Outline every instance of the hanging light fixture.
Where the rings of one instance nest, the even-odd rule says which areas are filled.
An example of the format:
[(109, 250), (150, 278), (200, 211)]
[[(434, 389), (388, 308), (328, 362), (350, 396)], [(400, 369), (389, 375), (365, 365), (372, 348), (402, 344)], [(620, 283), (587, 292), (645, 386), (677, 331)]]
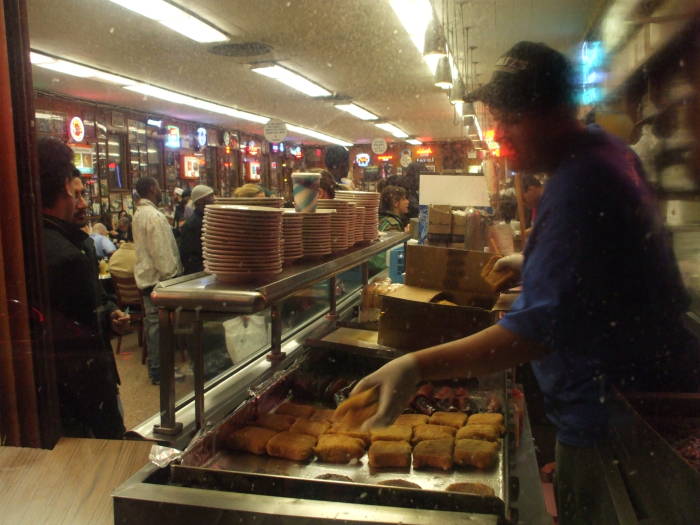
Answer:
[(435, 75), (435, 86), (439, 87), (442, 89), (449, 89), (453, 86), (452, 80), (452, 76), (451, 69), (448, 57), (444, 56), (439, 60)]
[(450, 90), (449, 98), (451, 103), (455, 105), (463, 102), (465, 95), (465, 89), (464, 84), (459, 76), (456, 81)]
[(446, 41), (442, 29), (434, 14), (426, 29), (424, 43), (423, 53), (424, 57), (446, 57)]

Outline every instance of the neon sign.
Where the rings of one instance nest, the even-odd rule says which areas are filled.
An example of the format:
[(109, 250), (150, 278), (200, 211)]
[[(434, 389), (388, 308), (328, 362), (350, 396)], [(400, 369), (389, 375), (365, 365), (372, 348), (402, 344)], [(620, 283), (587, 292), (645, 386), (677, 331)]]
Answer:
[(379, 161), (384, 162), (388, 162), (392, 160), (393, 159), (393, 155), (388, 154), (386, 155), (378, 155), (377, 157)]
[(201, 127), (196, 130), (196, 138), (197, 142), (200, 147), (203, 147), (207, 145), (207, 131), (205, 128)]
[(604, 69), (606, 58), (606, 54), (601, 42), (597, 41), (586, 41), (581, 44), (578, 60), (579, 70), (579, 94), (578, 92), (579, 103), (583, 105), (591, 105), (603, 99), (605, 94), (602, 86), (605, 80), (606, 75)]
[(494, 140), (495, 134), (495, 129), (488, 129), (484, 134), (484, 142), (486, 143), (487, 147), (492, 154), (497, 157), (500, 157), (500, 147), (499, 143)]
[(360, 167), (367, 167), (370, 163), (370, 155), (366, 153), (358, 153), (355, 158), (356, 164)]
[(425, 147), (423, 148), (418, 148), (416, 153), (420, 156), (430, 156), (434, 153), (430, 147)]
[(180, 132), (179, 127), (170, 125), (166, 127), (167, 131), (165, 141), (165, 146), (171, 148), (180, 148)]

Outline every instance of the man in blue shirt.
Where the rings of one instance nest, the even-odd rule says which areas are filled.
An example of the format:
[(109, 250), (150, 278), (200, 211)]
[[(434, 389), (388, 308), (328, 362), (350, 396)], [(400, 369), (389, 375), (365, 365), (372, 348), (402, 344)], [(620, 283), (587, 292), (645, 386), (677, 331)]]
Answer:
[(561, 524), (606, 523), (613, 517), (612, 502), (604, 486), (597, 448), (605, 446), (609, 422), (607, 399), (611, 385), (634, 390), (696, 390), (698, 382), (698, 345), (681, 321), (689, 303), (651, 192), (635, 155), (621, 142), (597, 128), (585, 128), (576, 118), (570, 65), (564, 56), (543, 44), (520, 42), (498, 60), (492, 80), (468, 97), (486, 103), (496, 124), (495, 138), (509, 158), (511, 169), (527, 173), (543, 171), (552, 174), (539, 204), (537, 218), (524, 254), (522, 268), (523, 290), (509, 314), (496, 325), (468, 337), (413, 353), (392, 361), (357, 384), (355, 393), (376, 385), (380, 387), (379, 410), (366, 426), (388, 424), (404, 409), (419, 381), (484, 375), (530, 361), (544, 395), (547, 414), (557, 428), (557, 496)]

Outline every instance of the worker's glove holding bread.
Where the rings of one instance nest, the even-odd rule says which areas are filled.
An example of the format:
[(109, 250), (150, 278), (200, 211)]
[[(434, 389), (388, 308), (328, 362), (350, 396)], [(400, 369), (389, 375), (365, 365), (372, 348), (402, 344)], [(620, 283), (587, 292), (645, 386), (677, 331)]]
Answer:
[(417, 385), (421, 378), (417, 362), (414, 356), (409, 353), (391, 361), (373, 373), (367, 376), (358, 383), (351, 393), (350, 398), (374, 387), (378, 390), (376, 399), (377, 407), (373, 415), (365, 420), (361, 427), (364, 431), (370, 428), (388, 426), (402, 413), (416, 392)]

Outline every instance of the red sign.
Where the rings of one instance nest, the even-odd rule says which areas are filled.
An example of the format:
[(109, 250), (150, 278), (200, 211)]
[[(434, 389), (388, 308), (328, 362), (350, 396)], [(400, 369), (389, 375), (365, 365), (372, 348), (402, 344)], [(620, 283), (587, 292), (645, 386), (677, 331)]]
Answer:
[(422, 148), (418, 148), (417, 151), (417, 155), (427, 157), (427, 156), (431, 156), (433, 152), (431, 148), (429, 147), (426, 147)]

